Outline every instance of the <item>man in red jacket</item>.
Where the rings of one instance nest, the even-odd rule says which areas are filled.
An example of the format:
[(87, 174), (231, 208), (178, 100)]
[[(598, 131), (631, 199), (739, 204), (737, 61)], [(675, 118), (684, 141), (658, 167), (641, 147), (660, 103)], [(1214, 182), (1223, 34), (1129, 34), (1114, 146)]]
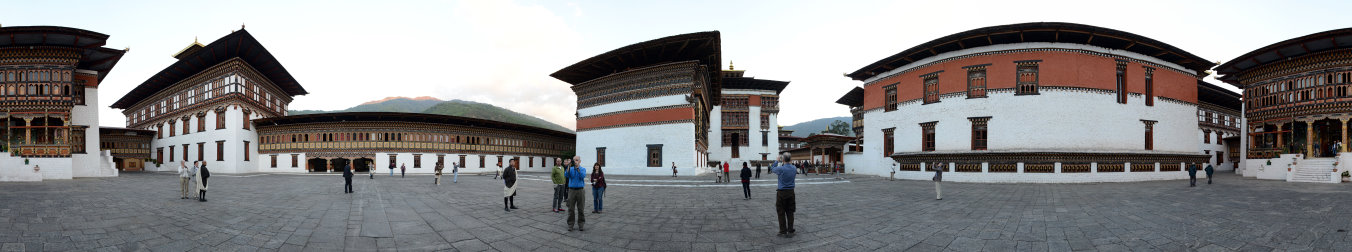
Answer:
[(728, 183), (726, 182), (730, 182), (730, 175), (729, 164), (726, 162), (724, 162), (723, 167), (724, 176), (723, 176), (725, 180), (723, 182)]

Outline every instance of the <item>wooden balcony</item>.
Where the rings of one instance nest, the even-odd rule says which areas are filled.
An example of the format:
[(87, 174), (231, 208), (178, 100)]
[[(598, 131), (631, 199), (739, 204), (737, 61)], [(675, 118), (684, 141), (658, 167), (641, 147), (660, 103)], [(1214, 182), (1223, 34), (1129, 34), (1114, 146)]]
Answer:
[(13, 151), (11, 151), (12, 155), (23, 157), (71, 157), (71, 146), (67, 145), (25, 145), (23, 146), (15, 146)]

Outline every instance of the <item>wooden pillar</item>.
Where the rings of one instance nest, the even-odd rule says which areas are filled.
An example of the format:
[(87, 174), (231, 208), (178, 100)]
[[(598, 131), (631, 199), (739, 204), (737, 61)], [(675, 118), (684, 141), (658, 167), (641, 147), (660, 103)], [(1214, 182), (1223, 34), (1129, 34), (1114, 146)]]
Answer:
[[(1283, 135), (1282, 131), (1284, 130), (1284, 123), (1279, 123), (1277, 126), (1276, 140), (1275, 144), (1278, 149), (1280, 150), (1284, 150), (1287, 146), (1283, 140)], [(1294, 123), (1293, 121), (1293, 125), (1294, 127)], [(1285, 154), (1287, 153), (1282, 153)]]
[(1348, 143), (1344, 140), (1348, 139), (1347, 133), (1348, 127), (1348, 118), (1339, 118), (1340, 123), (1341, 133), (1338, 142), (1342, 143), (1341, 144), (1339, 152), (1348, 152), (1348, 146), (1347, 148)]
[(1307, 122), (1306, 152), (1306, 158), (1310, 158), (1315, 153), (1313, 147), (1313, 121)]

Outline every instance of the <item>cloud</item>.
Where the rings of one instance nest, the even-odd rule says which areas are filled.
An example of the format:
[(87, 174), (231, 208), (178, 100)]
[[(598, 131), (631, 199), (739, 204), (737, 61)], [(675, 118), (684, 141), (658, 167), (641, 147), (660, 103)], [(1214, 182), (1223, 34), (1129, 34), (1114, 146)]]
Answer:
[(452, 85), (439, 85), (436, 91), (440, 97), (470, 100), (489, 103), (541, 118), (569, 128), (575, 128), (575, 97), (567, 84), (547, 76), (552, 72), (581, 58), (573, 53), (579, 51), (581, 36), (565, 23), (564, 19), (540, 5), (527, 5), (506, 1), (461, 1), (455, 8), (453, 22), (468, 27), (450, 47), (452, 59), (448, 59), (447, 79), (438, 81), (453, 81)]

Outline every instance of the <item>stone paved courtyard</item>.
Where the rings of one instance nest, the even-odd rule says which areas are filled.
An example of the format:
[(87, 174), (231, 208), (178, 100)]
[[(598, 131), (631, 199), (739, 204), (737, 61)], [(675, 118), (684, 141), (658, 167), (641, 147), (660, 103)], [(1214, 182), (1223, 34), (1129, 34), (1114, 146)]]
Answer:
[(797, 235), (791, 238), (777, 237), (770, 176), (754, 182), (752, 200), (742, 200), (740, 184), (712, 184), (712, 177), (610, 177), (605, 214), (587, 214), (587, 232), (567, 232), (563, 214), (549, 212), (551, 190), (544, 174), (524, 173), (516, 211), (502, 211), (501, 182), (488, 176), (462, 175), (459, 183), (434, 186), (430, 176), (391, 177), (380, 174), (373, 180), (358, 176), (355, 194), (342, 194), (340, 175), (216, 175), (210, 179), (212, 189), (205, 203), (178, 199), (177, 178), (171, 174), (123, 173), (120, 177), (32, 183), (0, 183), (0, 251), (99, 250), (206, 251), (271, 250), (294, 251), (381, 250), (530, 251), (734, 251), (757, 250), (794, 251), (1256, 251), (1352, 251), (1352, 231), (1352, 212), (1352, 186), (1345, 184), (1304, 184), (1246, 179), (1230, 174), (1219, 175), (1216, 184), (1188, 188), (1185, 181), (1090, 184), (944, 184), (945, 200), (935, 201), (931, 181), (886, 181), (876, 177), (846, 176), (838, 180), (827, 176), (799, 175)]

